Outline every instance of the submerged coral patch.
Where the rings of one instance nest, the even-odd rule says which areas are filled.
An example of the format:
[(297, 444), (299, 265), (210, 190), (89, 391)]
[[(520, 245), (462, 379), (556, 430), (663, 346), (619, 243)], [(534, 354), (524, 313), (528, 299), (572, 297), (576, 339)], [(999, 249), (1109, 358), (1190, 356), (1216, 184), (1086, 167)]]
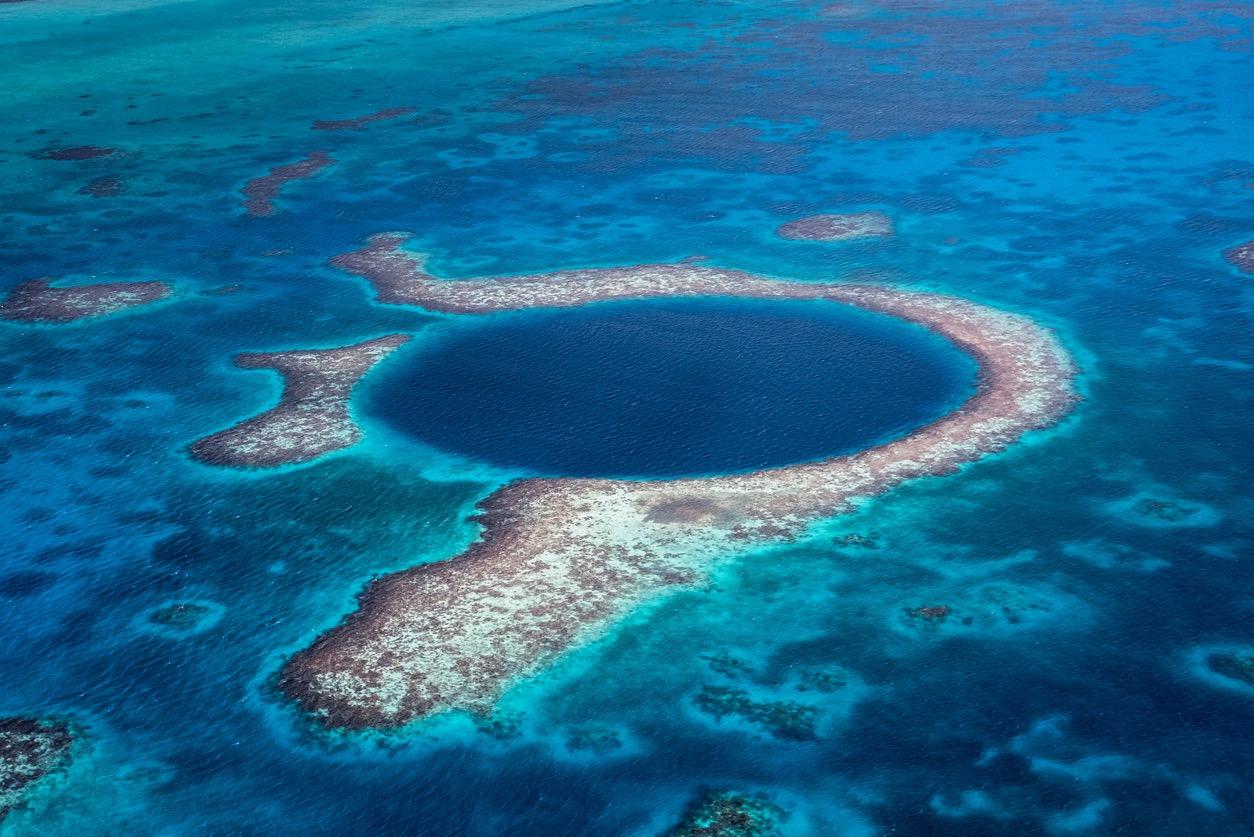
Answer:
[(11, 810), (22, 803), (31, 787), (45, 777), (62, 767), (68, 760), (73, 739), (69, 725), (62, 721), (25, 717), (0, 718), (0, 824)]
[(173, 293), (173, 289), (168, 283), (157, 281), (123, 282), (64, 286), (53, 286), (50, 279), (42, 278), (21, 283), (13, 289), (0, 305), (0, 319), (32, 323), (68, 323), (81, 319), (100, 316), (146, 305), (165, 299)]
[(1254, 687), (1254, 653), (1211, 653), (1206, 658), (1206, 665), (1212, 672), (1244, 685)]
[(883, 213), (875, 212), (861, 213), (813, 215), (782, 224), (776, 231), (779, 236), (789, 240), (828, 241), (846, 241), (864, 238), (887, 237), (892, 236), (894, 231), (892, 219)]
[(331, 131), (354, 130), (361, 130), (367, 125), (375, 122), (393, 119), (417, 112), (413, 107), (396, 107), (378, 111), (374, 113), (357, 117), (335, 120), (315, 120), (311, 126), (313, 130)]
[(705, 685), (693, 699), (694, 706), (700, 711), (718, 721), (728, 716), (735, 717), (762, 728), (776, 739), (794, 741), (812, 741), (817, 739), (818, 707), (791, 700), (771, 701), (755, 700), (746, 689), (715, 685)]
[(898, 630), (916, 637), (973, 635), (1033, 629), (1066, 613), (1078, 614), (1079, 602), (1070, 596), (1047, 588), (1029, 587), (1011, 583), (989, 582), (967, 589), (952, 591), (952, 595), (943, 600), (902, 606), (894, 618), (894, 625)]
[(1247, 274), (1254, 274), (1254, 240), (1252, 240), (1225, 250), (1223, 254), (1225, 260), (1238, 269)]
[(115, 175), (105, 175), (93, 179), (78, 190), (77, 194), (95, 197), (114, 197), (126, 192), (126, 184), (121, 178)]
[(1198, 646), (1190, 650), (1187, 657), (1188, 671), (1197, 679), (1212, 686), (1254, 698), (1254, 646), (1246, 644)]
[(1121, 500), (1106, 504), (1105, 508), (1108, 513), (1128, 523), (1151, 528), (1180, 528), (1213, 526), (1221, 518), (1218, 510), (1204, 503), (1173, 497), (1160, 493), (1143, 491)]
[(241, 190), (245, 199), (244, 208), (247, 215), (255, 217), (264, 217), (276, 214), (279, 210), (275, 202), (285, 185), (290, 182), (311, 177), (332, 164), (334, 160), (324, 151), (314, 151), (302, 160), (272, 168), (266, 175), (249, 180)]
[(165, 602), (144, 612), (139, 618), (137, 628), (143, 632), (173, 639), (179, 639), (203, 633), (217, 625), (225, 613), (225, 607), (214, 601), (189, 599)]
[(783, 810), (762, 796), (752, 796), (731, 792), (721, 792), (707, 795), (694, 804), (675, 828), (669, 833), (674, 837), (775, 837), (782, 834), (780, 827), (786, 815)]
[(589, 722), (570, 726), (565, 729), (562, 744), (565, 751), (570, 757), (586, 759), (622, 755), (627, 743), (625, 731), (613, 725), (596, 722)]
[(118, 149), (105, 147), (86, 145), (48, 148), (35, 152), (30, 156), (40, 159), (64, 161), (77, 161), (108, 157), (121, 153)]

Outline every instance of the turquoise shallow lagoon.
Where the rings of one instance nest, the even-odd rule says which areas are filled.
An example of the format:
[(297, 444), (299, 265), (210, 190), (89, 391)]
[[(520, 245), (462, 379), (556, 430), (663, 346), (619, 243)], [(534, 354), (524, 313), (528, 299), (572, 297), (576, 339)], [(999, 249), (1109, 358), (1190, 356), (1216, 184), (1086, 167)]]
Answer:
[[(0, 323), (0, 713), (64, 716), (83, 733), (71, 763), (0, 824), (11, 834), (663, 834), (707, 791), (761, 793), (783, 810), (783, 834), (1240, 834), (1254, 831), (1251, 689), (1232, 678), (1254, 643), (1251, 281), (1220, 253), (1254, 237), (1254, 17), (1248, 4), (1217, 0), (915, 4), (900, 2), (311, 3), (34, 0), (0, 4), (0, 276), (5, 288), (45, 274), (73, 282), (166, 279), (177, 293), (161, 306), (60, 327)], [(272, 688), (283, 658), (341, 619), (368, 578), (459, 552), (477, 533), (468, 515), (501, 480), (500, 463), (457, 460), (379, 428), (357, 446), (309, 465), (258, 473), (214, 469), (192, 461), (187, 444), (274, 404), (278, 378), (231, 366), (235, 353), (339, 345), (398, 331), (415, 334), (414, 358), (457, 320), (377, 303), (366, 285), (326, 261), (385, 230), (409, 230), (439, 276), (464, 277), (707, 258), (708, 263), (804, 281), (854, 280), (950, 293), (1027, 314), (1055, 328), (1082, 365), (1085, 400), (1067, 422), (952, 476), (916, 481), (817, 527), (809, 539), (731, 563), (707, 587), (668, 598), (505, 696), (494, 725), (459, 716), (385, 737), (333, 735), (313, 730)], [(774, 229), (805, 214), (874, 210), (893, 217), (896, 236), (843, 243), (786, 241)], [(270, 218), (244, 215), (243, 184), (318, 150), (335, 163), (284, 188)], [(205, 608), (203, 630), (153, 624), (151, 615), (181, 601)], [(313, 126), (399, 108), (405, 114), (333, 132)], [(407, 360), (400, 353), (364, 384), (355, 411)], [(83, 145), (114, 151), (86, 159), (49, 159), (46, 151)], [(779, 707), (809, 721), (811, 736), (782, 735)]]

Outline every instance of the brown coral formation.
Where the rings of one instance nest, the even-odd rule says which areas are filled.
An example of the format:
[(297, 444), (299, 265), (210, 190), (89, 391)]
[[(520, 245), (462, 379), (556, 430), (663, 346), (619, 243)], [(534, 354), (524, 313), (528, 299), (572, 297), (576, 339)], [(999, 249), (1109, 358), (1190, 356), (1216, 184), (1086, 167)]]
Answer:
[(100, 198), (101, 197), (114, 197), (126, 192), (126, 184), (120, 177), (113, 175), (105, 175), (94, 179), (77, 190), (77, 194)]
[(305, 462), (327, 453), (351, 446), (360, 439), (361, 432), (349, 414), (347, 401), (352, 388), (365, 373), (389, 353), (410, 339), (408, 335), (394, 334), (346, 347), (328, 349), (246, 354), (236, 357), (236, 366), (247, 369), (275, 369), (284, 377), (284, 389), (279, 404), (270, 410), (196, 442), (190, 447), (193, 457), (210, 464), (237, 467), (271, 467)]
[(73, 739), (70, 729), (64, 722), (24, 717), (0, 718), (0, 823), (4, 820), (8, 813), (21, 803), (33, 785), (65, 764), (68, 759)]
[(247, 214), (254, 217), (264, 217), (274, 215), (279, 211), (274, 202), (279, 195), (284, 185), (292, 181), (311, 177), (335, 162), (329, 155), (321, 151), (311, 152), (304, 160), (272, 168), (268, 174), (248, 181), (241, 191), (245, 198), (244, 207)]
[(794, 466), (720, 477), (658, 481), (619, 481), (604, 479), (526, 479), (506, 485), (481, 503), (482, 537), (458, 556), (379, 578), (359, 596), (359, 609), (288, 661), (280, 676), (280, 688), (327, 725), (348, 728), (393, 727), (454, 708), (488, 711), (504, 689), (548, 665), (565, 650), (596, 638), (632, 609), (673, 589), (701, 583), (715, 564), (738, 552), (794, 537), (812, 521), (848, 510), (853, 499), (878, 494), (912, 478), (952, 473), (964, 464), (1011, 445), (1026, 432), (1056, 424), (1076, 400), (1073, 362), (1050, 331), (1024, 317), (957, 298), (876, 286), (794, 283), (690, 264), (574, 271), (497, 279), (439, 280), (422, 271), (420, 263), (398, 249), (405, 235), (375, 236), (364, 249), (335, 258), (335, 264), (370, 279), (383, 301), (446, 311), (486, 312), (538, 306), (573, 306), (604, 299), (707, 295), (823, 300), (866, 308), (927, 326), (975, 357), (982, 368), (978, 391), (963, 407), (906, 436), (855, 454)]
[(18, 284), (0, 305), (0, 319), (21, 322), (67, 323), (86, 318), (104, 315), (160, 301), (170, 296), (173, 290), (168, 283), (157, 281), (107, 283), (58, 287), (52, 285), (49, 278), (41, 278)]
[(311, 126), (313, 130), (331, 131), (354, 130), (361, 130), (367, 125), (375, 122), (393, 119), (417, 112), (411, 107), (394, 107), (359, 117), (336, 120), (315, 120)]
[(1254, 239), (1226, 250), (1223, 254), (1225, 260), (1246, 274), (1254, 274)]
[(707, 795), (687, 812), (682, 821), (670, 834), (674, 837), (778, 837), (781, 833), (780, 824), (785, 812), (761, 796), (748, 796), (732, 792), (723, 792)]
[(829, 241), (844, 241), (870, 237), (887, 237), (893, 235), (894, 230), (891, 217), (878, 212), (864, 212), (848, 214), (825, 214), (810, 216), (783, 224), (776, 230), (779, 236), (788, 240)]
[(85, 145), (81, 146), (58, 147), (45, 149), (35, 152), (30, 155), (38, 159), (65, 161), (78, 161), (112, 156), (121, 153), (118, 149)]

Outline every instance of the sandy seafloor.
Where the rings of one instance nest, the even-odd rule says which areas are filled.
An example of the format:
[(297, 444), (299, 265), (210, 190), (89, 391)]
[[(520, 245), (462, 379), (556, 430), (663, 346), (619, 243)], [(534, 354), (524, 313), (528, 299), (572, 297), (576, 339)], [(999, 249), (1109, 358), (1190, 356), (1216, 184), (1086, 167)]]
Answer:
[[(678, 3), (129, 2), (102, 13), (96, 3), (38, 0), (0, 6), (0, 266), (6, 286), (46, 273), (76, 280), (169, 279), (180, 293), (161, 307), (63, 327), (0, 326), (0, 527), (0, 712), (69, 716), (86, 734), (71, 765), (0, 826), (10, 834), (652, 834), (667, 828), (706, 789), (762, 792), (790, 813), (782, 828), (792, 834), (1238, 834), (1254, 832), (1254, 695), (1204, 670), (1205, 649), (1254, 646), (1254, 497), (1251, 493), (1254, 281), (1223, 262), (1220, 251), (1254, 237), (1254, 7), (1237, 2)], [(189, 460), (186, 444), (273, 403), (278, 379), (230, 367), (234, 353), (344, 344), (433, 322), (433, 315), (375, 306), (365, 285), (326, 266), (328, 257), (387, 229), (414, 230), (435, 271), (452, 277), (664, 261), (702, 253), (713, 263), (802, 280), (864, 279), (955, 294), (1025, 312), (1057, 328), (1083, 367), (1086, 399), (1070, 420), (956, 476), (913, 483), (818, 528), (810, 540), (756, 554), (721, 571), (709, 589), (674, 596), (505, 698), (517, 735), (500, 742), (456, 718), (379, 741), (312, 733), (270, 690), (280, 660), (338, 620), (369, 576), (458, 552), (475, 534), (465, 516), (501, 477), (368, 432), (363, 445), (306, 466), (259, 474), (215, 470)], [(805, 700), (821, 713), (819, 740), (790, 743), (730, 717), (717, 724), (692, 704), (703, 685), (731, 682), (758, 700)], [(875, 209), (894, 216), (897, 237), (842, 245), (781, 240), (773, 228), (803, 214)], [(273, 218), (243, 217), (242, 182), (316, 149), (338, 164), (287, 189)], [(217, 604), (220, 620), (182, 638), (144, 628), (146, 610), (189, 598)], [(405, 106), (418, 112), (357, 131), (312, 132), (310, 123)], [(78, 162), (32, 159), (39, 148), (84, 144), (121, 148), (126, 155)], [(848, 684), (833, 693), (795, 692), (797, 671), (839, 666)], [(622, 745), (601, 754), (568, 747), (572, 734), (610, 728)], [(127, 188), (114, 198), (77, 194), (90, 179), (114, 174)], [(910, 619), (906, 609), (942, 603), (972, 620)], [(1145, 498), (1181, 503), (1175, 522), (1137, 513)], [(720, 654), (742, 661), (735, 682), (716, 672)], [(849, 532), (874, 538), (875, 549), (833, 543)]]

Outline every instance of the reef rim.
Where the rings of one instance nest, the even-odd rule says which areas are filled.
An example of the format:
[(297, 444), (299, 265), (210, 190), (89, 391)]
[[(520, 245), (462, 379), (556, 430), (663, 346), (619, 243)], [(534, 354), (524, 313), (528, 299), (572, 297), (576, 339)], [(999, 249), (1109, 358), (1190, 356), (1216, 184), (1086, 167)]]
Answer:
[(958, 409), (906, 436), (847, 456), (744, 474), (658, 481), (548, 478), (521, 479), (499, 488), (479, 505), (482, 536), (457, 556), (378, 578), (358, 597), (359, 608), (288, 660), (279, 674), (279, 689), (326, 726), (351, 729), (394, 728), (449, 710), (487, 711), (506, 688), (537, 673), (572, 648), (595, 640), (633, 609), (677, 588), (700, 585), (715, 565), (740, 552), (796, 538), (811, 523), (847, 511), (856, 499), (877, 495), (911, 478), (949, 474), (983, 456), (1003, 450), (1026, 433), (1056, 424), (1078, 399), (1075, 364), (1052, 332), (1026, 317), (955, 297), (878, 286), (790, 282), (690, 264), (583, 270), (493, 279), (443, 280), (424, 272), (421, 259), (401, 250), (405, 234), (374, 236), (363, 249), (334, 258), (333, 264), (370, 280), (381, 301), (449, 312), (479, 313), (545, 306), (575, 306), (598, 300), (708, 295), (779, 299), (823, 299), (842, 302), (922, 324), (973, 356), (981, 368), (976, 393)]

